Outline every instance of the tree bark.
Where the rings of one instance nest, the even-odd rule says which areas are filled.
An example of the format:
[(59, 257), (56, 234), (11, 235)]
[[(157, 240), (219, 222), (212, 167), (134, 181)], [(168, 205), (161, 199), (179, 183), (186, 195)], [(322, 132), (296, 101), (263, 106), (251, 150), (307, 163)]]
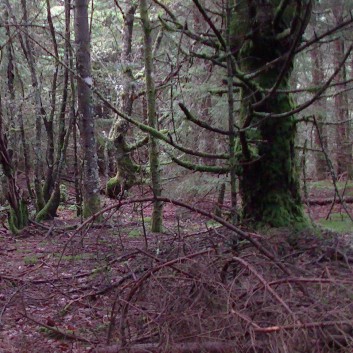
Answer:
[[(335, 95), (335, 110), (337, 122), (336, 135), (336, 154), (337, 174), (339, 175), (347, 173), (349, 179), (353, 178), (352, 144), (350, 138), (349, 115), (347, 90), (345, 92), (346, 84), (340, 84), (337, 89), (338, 91), (342, 90), (344, 91)], [(334, 56), (333, 54), (335, 68), (339, 66), (344, 56), (344, 40), (342, 37), (338, 37), (334, 42)], [(343, 22), (343, 6), (340, 1), (332, 7), (337, 26)], [(343, 66), (340, 72), (337, 76), (337, 82), (343, 82), (347, 79), (346, 70), (346, 65)]]
[[(129, 127), (129, 123), (121, 118), (117, 118), (112, 126), (109, 137), (114, 143), (116, 155), (117, 171), (116, 176), (108, 180), (106, 187), (106, 192), (108, 196), (115, 197), (132, 187), (136, 182), (138, 177), (137, 174), (140, 169), (131, 159), (130, 153), (126, 139)], [(135, 15), (137, 8), (137, 3), (131, 3), (124, 15), (123, 42), (123, 48), (121, 57), (122, 73), (122, 91), (120, 95), (120, 105), (123, 112), (130, 116), (132, 113), (134, 91), (135, 93), (134, 80), (131, 64), (132, 64), (132, 40)]]
[(9, 227), (12, 233), (16, 234), (28, 224), (28, 211), (25, 199), (20, 193), (18, 188), (16, 184), (14, 169), (12, 163), (12, 158), (7, 145), (7, 139), (5, 134), (3, 131), (3, 121), (2, 110), (1, 95), (0, 97), (0, 162), (4, 174), (6, 179), (5, 192), (6, 199), (8, 200), (10, 207), (10, 211), (8, 215), (8, 219)]
[(100, 208), (100, 188), (98, 166), (98, 160), (96, 146), (95, 127), (95, 123), (92, 111), (92, 96), (90, 87), (93, 83), (91, 72), (90, 41), (90, 36), (88, 18), (88, 0), (76, 0), (75, 11), (75, 33), (76, 55), (76, 63), (77, 71), (80, 77), (77, 81), (78, 115), (79, 116), (82, 147), (84, 162), (83, 193), (83, 216), (88, 217), (97, 212)]
[[(271, 117), (267, 118), (258, 117), (255, 112), (274, 113), (282, 113), (294, 109), (290, 94), (277, 92), (277, 89), (288, 89), (293, 60), (293, 53), (306, 26), (308, 19), (308, 14), (312, 11), (307, 7), (308, 1), (279, 1), (273, 0), (264, 2), (240, 2), (235, 9), (232, 25), (232, 52), (236, 54), (236, 59), (242, 74), (249, 74), (261, 69), (255, 78), (250, 80), (239, 78), (243, 81), (241, 99), (241, 118), (243, 131), (240, 135), (243, 157), (240, 175), (240, 190), (242, 195), (243, 209), (243, 217), (257, 225), (269, 225), (275, 227), (290, 226), (296, 224), (305, 224), (305, 219), (300, 194), (299, 178), (294, 144), (296, 135), (296, 124), (293, 116), (279, 119)], [(280, 63), (264, 69), (267, 64), (276, 58), (283, 58)]]
[[(147, 113), (149, 126), (157, 130), (158, 130), (158, 120), (156, 114), (156, 102), (155, 85), (153, 77), (153, 65), (152, 42), (151, 32), (152, 30), (149, 18), (148, 6), (146, 0), (140, 0), (140, 12), (144, 35), (144, 47), (145, 67), (145, 71), (147, 103)], [(154, 196), (159, 197), (161, 196), (162, 192), (160, 177), (159, 152), (159, 144), (158, 139), (151, 135), (149, 141), (149, 152), (150, 170), (152, 185), (152, 189)], [(160, 201), (155, 201), (153, 211), (151, 228), (152, 232), (162, 232), (163, 216), (163, 203)]]
[[(35, 105), (35, 135), (34, 152), (35, 156), (34, 161), (34, 185), (36, 197), (36, 207), (38, 211), (44, 207), (44, 201), (42, 185), (43, 169), (42, 139), (42, 120), (45, 116), (45, 112), (42, 103), (40, 88), (37, 73), (33, 46), (30, 40), (28, 28), (25, 24), (23, 28), (24, 38), (20, 35), (19, 36), (22, 48), (30, 70), (32, 87), (34, 91)], [(28, 21), (27, 4), (27, 0), (21, 0), (21, 4), (23, 13), (23, 20), (26, 25)], [(8, 6), (10, 8), (9, 3)]]
[[(317, 128), (314, 127), (314, 142), (315, 148), (321, 150), (321, 145), (327, 150), (328, 141), (327, 140), (327, 132), (325, 127), (325, 123), (326, 117), (324, 114), (326, 105), (326, 98), (321, 98), (320, 100), (316, 101), (313, 105), (316, 114)], [(324, 80), (324, 73), (322, 53), (320, 51), (320, 46), (315, 45), (310, 52), (311, 57), (312, 71), (312, 83), (314, 87), (320, 86)], [(315, 170), (315, 178), (318, 180), (323, 180), (327, 178), (329, 174), (329, 169), (327, 165), (325, 157), (323, 152), (315, 152), (314, 156)], [(319, 141), (321, 137), (322, 141)]]
[[(61, 174), (64, 163), (67, 148), (72, 125), (74, 120), (71, 115), (70, 122), (68, 127), (65, 131), (65, 121), (67, 101), (68, 97), (69, 61), (70, 31), (70, 24), (71, 20), (70, 15), (71, 0), (65, 1), (65, 37), (64, 62), (66, 66), (64, 69), (63, 92), (59, 118), (58, 137), (55, 149), (54, 136), (54, 114), (56, 110), (55, 98), (57, 86), (58, 66), (56, 65), (53, 81), (52, 90), (52, 104), (50, 118), (45, 123), (48, 136), (48, 165), (47, 178), (43, 187), (46, 204), (38, 213), (36, 217), (36, 221), (40, 221), (46, 219), (50, 219), (56, 216), (60, 202), (61, 194), (60, 188), (61, 178)], [(50, 7), (49, 0), (47, 0), (48, 21), (50, 25), (55, 52), (55, 54), (58, 58), (58, 53), (54, 29), (51, 18)]]

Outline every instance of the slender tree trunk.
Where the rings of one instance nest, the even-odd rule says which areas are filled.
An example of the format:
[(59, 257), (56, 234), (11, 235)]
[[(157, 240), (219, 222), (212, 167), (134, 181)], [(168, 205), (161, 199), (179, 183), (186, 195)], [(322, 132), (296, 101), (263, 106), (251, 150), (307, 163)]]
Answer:
[[(324, 115), (326, 103), (324, 97), (313, 104), (316, 114), (316, 119), (318, 127), (314, 131), (314, 147), (321, 150), (321, 146), (322, 144), (327, 151), (327, 139), (325, 126), (325, 122), (326, 118)], [(312, 82), (313, 86), (317, 87), (321, 85), (324, 80), (322, 54), (319, 47), (315, 45), (310, 52), (311, 57), (312, 69)], [(325, 157), (323, 152), (315, 152), (314, 156), (315, 166), (315, 176), (317, 180), (323, 180), (327, 178), (329, 172)], [(320, 136), (324, 140), (320, 142)]]
[[(240, 136), (243, 155), (240, 188), (242, 196), (244, 218), (252, 221), (257, 225), (268, 225), (276, 227), (287, 226), (306, 223), (300, 195), (299, 176), (295, 150), (296, 125), (294, 117), (278, 118), (271, 117), (265, 118), (255, 113), (270, 113), (275, 114), (288, 112), (294, 109), (290, 94), (277, 92), (277, 89), (288, 89), (293, 59), (289, 52), (297, 46), (308, 21), (308, 14), (312, 11), (307, 7), (308, 1), (290, 1), (285, 2), (272, 0), (264, 2), (240, 2), (235, 9), (232, 25), (232, 52), (236, 53), (236, 59), (242, 73), (247, 74), (264, 68), (268, 63), (277, 58), (287, 56), (278, 64), (260, 72), (253, 80), (244, 82), (241, 97), (241, 116), (243, 131)], [(287, 37), (279, 34), (289, 30)]]
[[(145, 74), (147, 98), (147, 108), (148, 122), (151, 127), (158, 130), (158, 120), (156, 114), (156, 105), (155, 86), (153, 76), (153, 65), (152, 42), (151, 32), (152, 30), (149, 18), (148, 5), (146, 0), (140, 0), (140, 13), (142, 22), (144, 37)], [(149, 141), (149, 151), (150, 169), (152, 184), (152, 189), (155, 197), (161, 197), (162, 191), (160, 176), (159, 153), (159, 145), (158, 140), (151, 135)], [(152, 232), (162, 232), (163, 216), (163, 203), (159, 201), (155, 201), (154, 204), (152, 219), (152, 226), (151, 228)]]
[[(337, 174), (340, 175), (346, 173), (349, 179), (353, 178), (352, 146), (350, 137), (349, 118), (348, 101), (347, 92), (343, 91), (335, 95), (335, 109), (337, 122), (336, 133), (336, 152)], [(344, 55), (344, 42), (341, 37), (334, 42), (335, 50), (334, 58), (336, 67), (338, 66)], [(342, 82), (346, 80), (346, 70), (344, 65), (339, 74), (337, 80)], [(344, 90), (346, 86), (343, 84), (338, 86), (338, 90)]]
[(126, 114), (131, 115), (132, 111), (133, 101), (134, 91), (135, 93), (134, 79), (132, 71), (132, 43), (134, 23), (135, 19), (135, 15), (137, 8), (137, 3), (132, 2), (126, 12), (124, 17), (123, 40), (123, 48), (121, 57), (121, 61), (123, 69), (122, 76), (123, 74), (123, 88), (121, 98), (121, 103), (122, 109)]
[[(55, 157), (53, 126), (55, 106), (55, 99), (52, 100), (52, 116), (46, 124), (50, 123), (51, 131), (50, 135), (52, 147), (50, 151), (50, 157), (52, 161), (52, 167), (46, 181), (44, 190), (48, 193), (45, 205), (43, 209), (39, 211), (36, 217), (37, 222), (48, 218), (52, 218), (56, 215), (60, 202), (61, 193), (60, 189), (61, 177), (61, 173), (63, 168), (70, 135), (73, 123), (75, 119), (73, 114), (70, 114), (70, 120), (67, 128), (65, 131), (65, 122), (67, 99), (68, 95), (67, 91), (68, 89), (69, 69), (68, 71), (69, 63), (70, 27), (70, 13), (71, 1), (67, 0), (65, 3), (65, 39), (64, 62), (66, 67), (64, 69), (64, 78), (62, 99), (59, 117), (59, 132), (56, 146), (57, 152)], [(52, 31), (52, 35), (55, 48), (57, 49), (55, 37)], [(48, 14), (49, 22), (51, 22), (50, 10), (48, 10)], [(56, 55), (59, 55), (58, 50), (56, 49)], [(47, 6), (49, 6), (49, 0), (47, 0)], [(55, 76), (54, 74), (54, 81), (56, 81)]]
[[(42, 120), (45, 116), (45, 112), (42, 105), (41, 95), (38, 77), (37, 76), (36, 66), (34, 54), (34, 49), (29, 37), (28, 27), (24, 25), (23, 30), (25, 35), (22, 41), (22, 48), (30, 69), (32, 86), (34, 91), (35, 105), (35, 111), (36, 115), (35, 120), (35, 135), (34, 152), (35, 156), (34, 161), (34, 185), (36, 197), (36, 207), (38, 211), (44, 207), (44, 201), (42, 185), (43, 169), (42, 139)], [(27, 5), (26, 0), (21, 0), (23, 15), (23, 20), (25, 24), (28, 22)]]
[[(60, 191), (61, 173), (63, 167), (70, 134), (74, 118), (71, 115), (69, 125), (67, 130), (65, 130), (65, 121), (68, 92), (68, 87), (69, 69), (68, 71), (69, 61), (70, 31), (70, 0), (65, 1), (65, 38), (64, 61), (65, 65), (64, 72), (63, 93), (59, 117), (59, 123), (58, 136), (56, 146), (56, 155), (55, 152), (54, 129), (54, 114), (56, 110), (56, 94), (57, 84), (58, 68), (56, 65), (52, 87), (52, 92), (51, 113), (49, 119), (45, 121), (48, 137), (48, 159), (49, 163), (47, 177), (44, 186), (44, 194), (46, 202), (45, 206), (38, 213), (36, 217), (37, 221), (55, 217), (59, 206), (61, 193)], [(47, 0), (48, 21), (50, 25), (55, 51), (55, 55), (59, 55), (56, 42), (54, 28), (51, 20), (50, 5), (49, 0)]]
[(8, 10), (4, 13), (6, 33), (8, 39), (7, 50), (7, 57), (8, 61), (7, 66), (7, 84), (9, 96), (9, 107), (8, 122), (9, 126), (8, 147), (12, 154), (13, 166), (16, 167), (17, 155), (19, 151), (16, 147), (16, 137), (15, 130), (16, 110), (15, 111), (16, 103), (16, 95), (14, 83), (15, 77), (15, 69), (12, 43), (10, 26), (8, 22), (9, 18)]
[[(337, 119), (336, 138), (336, 154), (337, 174), (339, 175), (347, 173), (349, 179), (353, 179), (353, 169), (352, 146), (350, 135), (349, 114), (347, 90), (345, 92), (346, 84), (342, 84), (337, 87), (338, 91), (342, 90), (344, 91), (335, 95), (335, 111)], [(344, 56), (344, 46), (345, 42), (343, 37), (339, 36), (334, 42), (334, 64), (335, 68), (339, 66)], [(337, 0), (333, 6), (332, 10), (337, 26), (339, 26), (343, 21), (345, 2), (342, 0)], [(344, 64), (336, 78), (337, 82), (343, 82), (347, 79), (346, 68), (346, 64)]]
[[(115, 155), (117, 166), (117, 174), (107, 182), (106, 189), (108, 196), (115, 197), (132, 187), (136, 182), (139, 169), (132, 161), (126, 140), (126, 136), (128, 132), (129, 126), (128, 122), (118, 117), (113, 124), (108, 137), (114, 142), (115, 150)], [(120, 105), (123, 112), (130, 116), (132, 114), (133, 102), (133, 97), (135, 90), (134, 83), (134, 79), (131, 66), (132, 62), (132, 40), (135, 15), (138, 5), (134, 2), (129, 5), (127, 10), (124, 14), (123, 43), (123, 48), (121, 57), (122, 73), (122, 92), (120, 96)]]
[[(231, 203), (231, 220), (234, 225), (237, 221), (237, 194), (236, 185), (237, 179), (236, 170), (235, 145), (236, 147), (235, 130), (234, 104), (233, 87), (233, 75), (234, 73), (232, 59), (230, 56), (227, 59), (227, 78), (228, 90), (227, 94), (228, 98), (228, 129), (231, 134), (229, 137), (229, 163), (231, 168), (230, 175)], [(230, 42), (230, 29), (231, 13), (234, 3), (232, 0), (228, 0), (227, 3), (226, 13), (227, 13), (227, 31), (226, 35), (227, 51), (229, 52), (231, 51)]]
[(88, 21), (88, 0), (76, 0), (75, 13), (76, 61), (77, 71), (80, 77), (77, 81), (78, 111), (80, 122), (80, 129), (83, 153), (84, 157), (83, 200), (83, 216), (88, 217), (97, 212), (100, 208), (100, 189), (98, 167), (98, 162), (96, 146), (95, 127), (95, 123), (92, 111), (92, 98), (91, 91), (89, 86), (93, 84), (93, 80), (91, 74), (90, 41), (90, 37)]

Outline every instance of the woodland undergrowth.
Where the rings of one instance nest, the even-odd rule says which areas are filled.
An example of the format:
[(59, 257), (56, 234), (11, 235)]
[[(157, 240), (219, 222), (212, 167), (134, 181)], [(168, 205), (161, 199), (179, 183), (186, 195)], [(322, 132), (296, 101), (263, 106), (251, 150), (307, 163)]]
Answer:
[(1, 234), (2, 250), (0, 273), (1, 331), (0, 350), (6, 352), (175, 352), (296, 352), (301, 353), (352, 352), (353, 344), (352, 297), (353, 293), (352, 266), (353, 258), (352, 241), (350, 237), (322, 231), (294, 233), (286, 229), (257, 233), (244, 228), (236, 228), (224, 220), (222, 225), (206, 215), (212, 212), (212, 203), (199, 205), (203, 212), (197, 212), (197, 207), (181, 208), (172, 203), (165, 202), (165, 232), (154, 234), (149, 232), (151, 208), (150, 200), (135, 202), (129, 199), (109, 204), (102, 213), (104, 221), (96, 224), (94, 217), (82, 223), (67, 220), (64, 214), (56, 220), (41, 225), (33, 223), (16, 238), (3, 229)]

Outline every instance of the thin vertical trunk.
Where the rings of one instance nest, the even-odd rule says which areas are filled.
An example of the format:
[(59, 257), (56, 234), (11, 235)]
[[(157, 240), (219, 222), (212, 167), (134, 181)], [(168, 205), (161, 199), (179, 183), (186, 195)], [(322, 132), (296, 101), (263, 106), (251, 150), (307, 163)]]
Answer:
[[(335, 110), (337, 119), (336, 136), (336, 151), (337, 175), (347, 174), (348, 179), (353, 179), (352, 143), (350, 139), (349, 116), (347, 91), (343, 91), (335, 95)], [(334, 42), (335, 50), (334, 59), (336, 68), (338, 66), (344, 55), (344, 42), (341, 37)], [(346, 79), (346, 70), (344, 65), (337, 78), (338, 81), (344, 82)], [(344, 90), (346, 85), (342, 84), (338, 86), (338, 90)]]
[[(57, 152), (54, 159), (55, 150), (54, 147), (53, 125), (55, 106), (55, 97), (52, 101), (52, 116), (46, 124), (50, 123), (52, 133), (49, 134), (52, 147), (50, 151), (52, 163), (52, 167), (48, 175), (50, 178), (46, 180), (45, 186), (48, 187), (44, 189), (48, 194), (44, 208), (37, 213), (36, 220), (39, 221), (56, 216), (57, 210), (60, 203), (60, 193), (61, 174), (65, 159), (67, 147), (69, 142), (69, 138), (74, 120), (74, 114), (70, 114), (70, 120), (67, 128), (65, 131), (65, 123), (66, 109), (68, 93), (67, 94), (68, 87), (69, 69), (68, 71), (69, 63), (70, 27), (70, 0), (65, 1), (65, 40), (64, 61), (65, 65), (64, 72), (64, 77), (63, 92), (59, 118), (59, 132), (56, 146)], [(50, 10), (48, 9), (49, 22), (51, 22)], [(52, 31), (53, 41), (56, 42), (55, 37)], [(49, 6), (49, 0), (47, 0), (47, 6)], [(58, 52), (56, 48), (56, 56)], [(54, 46), (57, 48), (55, 42)]]
[(131, 3), (129, 7), (125, 14), (124, 18), (123, 41), (123, 48), (121, 58), (121, 62), (123, 69), (122, 75), (123, 77), (123, 88), (121, 96), (121, 103), (122, 109), (127, 115), (131, 115), (132, 112), (133, 98), (135, 90), (134, 83), (133, 84), (134, 79), (131, 66), (132, 62), (132, 40), (135, 15), (137, 7), (137, 3)]
[(15, 75), (14, 71), (15, 71), (11, 33), (8, 21), (9, 17), (8, 11), (5, 11), (4, 15), (5, 19), (5, 24), (6, 34), (8, 38), (7, 51), (7, 57), (8, 61), (7, 68), (7, 84), (9, 96), (9, 111), (8, 122), (9, 126), (8, 141), (8, 147), (11, 151), (13, 160), (13, 165), (15, 168), (16, 164), (18, 150), (16, 147), (15, 122), (16, 114), (15, 110), (16, 102), (16, 94), (14, 85)]
[[(156, 114), (156, 102), (155, 85), (153, 77), (153, 65), (152, 42), (151, 32), (152, 30), (149, 18), (149, 14), (147, 2), (146, 0), (140, 0), (140, 12), (144, 36), (145, 76), (146, 82), (147, 108), (148, 122), (151, 127), (158, 130), (158, 120)], [(150, 169), (152, 184), (152, 190), (155, 197), (161, 197), (162, 191), (160, 176), (159, 153), (159, 145), (158, 140), (151, 135), (149, 141), (149, 151)], [(163, 216), (163, 203), (155, 200), (152, 217), (152, 224), (151, 228), (152, 232), (162, 232)]]
[[(325, 126), (325, 122), (326, 118), (323, 113), (326, 105), (325, 98), (320, 99), (313, 103), (316, 113), (317, 129), (314, 129), (314, 147), (321, 150), (322, 145), (327, 151), (327, 139)], [(310, 52), (312, 67), (312, 83), (314, 87), (319, 87), (324, 81), (322, 54), (319, 47), (316, 44)], [(322, 152), (315, 152), (314, 158), (315, 164), (315, 176), (317, 180), (323, 180), (327, 178), (329, 172), (324, 153)], [(320, 142), (320, 138), (324, 139)]]
[[(36, 197), (36, 207), (38, 211), (44, 207), (44, 200), (42, 186), (41, 182), (43, 174), (43, 166), (42, 143), (42, 120), (45, 114), (42, 104), (39, 82), (37, 75), (34, 53), (34, 49), (29, 37), (28, 27), (25, 25), (23, 28), (24, 36), (21, 47), (22, 46), (30, 71), (32, 86), (34, 91), (35, 105), (35, 111), (36, 115), (35, 120), (35, 132), (34, 155), (35, 155), (34, 162), (34, 185)], [(28, 23), (28, 19), (27, 4), (26, 0), (21, 0), (21, 4), (23, 13), (23, 20), (26, 25)]]
[[(230, 133), (229, 140), (229, 164), (231, 169), (230, 174), (231, 203), (231, 220), (234, 225), (237, 221), (237, 196), (236, 185), (237, 177), (236, 172), (235, 143), (236, 145), (235, 132), (234, 104), (233, 87), (233, 77), (234, 73), (231, 56), (227, 56), (227, 78), (228, 90), (227, 94), (228, 98), (228, 128)], [(230, 30), (231, 12), (234, 5), (232, 0), (228, 0), (227, 3), (226, 13), (227, 15), (227, 30), (226, 34), (227, 52), (231, 53), (230, 42)]]
[(91, 74), (90, 37), (88, 19), (88, 0), (76, 0), (75, 13), (75, 25), (76, 63), (77, 71), (80, 77), (77, 81), (78, 115), (80, 120), (80, 129), (84, 162), (83, 195), (83, 216), (88, 217), (97, 212), (100, 208), (100, 191), (95, 131), (95, 123), (92, 111), (92, 102), (91, 91), (89, 86), (93, 84), (93, 80)]
[[(353, 178), (352, 144), (351, 141), (350, 136), (349, 115), (348, 100), (347, 92), (345, 91), (346, 85), (342, 83), (337, 87), (337, 91), (342, 90), (344, 91), (335, 95), (335, 110), (337, 118), (336, 137), (336, 154), (337, 174), (340, 175), (346, 174), (349, 179)], [(344, 38), (340, 35), (334, 42), (334, 64), (335, 68), (339, 66), (344, 56)], [(332, 10), (337, 26), (338, 26), (343, 22), (344, 16), (344, 0), (337, 0), (332, 8)], [(337, 82), (343, 82), (347, 79), (346, 69), (346, 65), (345, 63), (336, 78)]]
[[(59, 62), (55, 59), (55, 66), (53, 74), (51, 92), (50, 107), (50, 111), (49, 116), (44, 118), (44, 125), (46, 130), (47, 136), (47, 149), (46, 156), (47, 166), (46, 177), (43, 188), (43, 194), (45, 202), (48, 202), (52, 190), (55, 182), (53, 175), (54, 174), (55, 160), (55, 149), (54, 126), (54, 117), (56, 112), (57, 104), (56, 105), (57, 97), (58, 76), (59, 72)], [(49, 26), (54, 52), (55, 57), (58, 58), (59, 56), (54, 26), (53, 24), (50, 7), (50, 0), (46, 0), (47, 14), (47, 19)]]
[[(115, 176), (109, 180), (106, 187), (107, 193), (110, 197), (114, 197), (127, 190), (136, 183), (138, 170), (135, 166), (131, 159), (130, 152), (127, 147), (126, 136), (128, 132), (129, 126), (128, 122), (118, 117), (112, 126), (109, 137), (114, 143), (117, 168), (117, 172)], [(131, 3), (124, 14), (123, 43), (123, 48), (121, 57), (122, 71), (122, 91), (120, 97), (120, 105), (123, 112), (130, 116), (132, 113), (134, 91), (135, 93), (134, 80), (131, 66), (132, 62), (132, 40), (135, 15), (137, 8), (137, 3)]]

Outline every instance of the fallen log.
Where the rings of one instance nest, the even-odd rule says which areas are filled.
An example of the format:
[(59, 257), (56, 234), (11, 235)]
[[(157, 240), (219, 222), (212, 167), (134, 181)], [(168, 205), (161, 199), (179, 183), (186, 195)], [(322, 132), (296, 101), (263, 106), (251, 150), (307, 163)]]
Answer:
[[(311, 206), (318, 206), (329, 205), (333, 203), (337, 204), (341, 203), (341, 201), (338, 197), (334, 198), (333, 197), (331, 198), (322, 198), (310, 199), (306, 201), (306, 205), (307, 204)], [(350, 197), (346, 197), (342, 198), (343, 201), (348, 204), (353, 203), (353, 197), (349, 196)]]

